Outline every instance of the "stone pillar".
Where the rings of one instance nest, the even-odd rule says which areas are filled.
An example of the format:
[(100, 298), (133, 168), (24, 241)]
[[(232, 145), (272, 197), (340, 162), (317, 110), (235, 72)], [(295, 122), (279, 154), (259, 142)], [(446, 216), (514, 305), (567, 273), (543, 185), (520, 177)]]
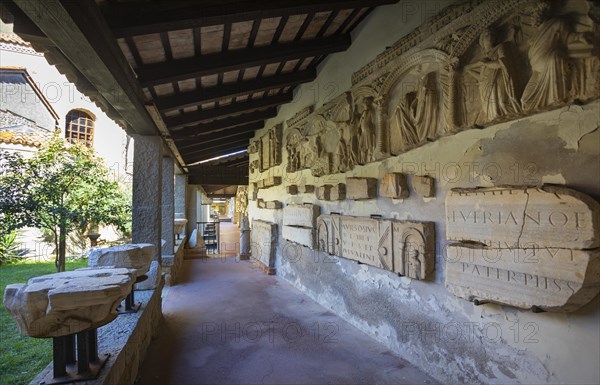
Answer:
[(161, 211), (162, 189), (162, 142), (160, 137), (135, 135), (134, 140), (133, 190), (132, 207), (132, 243), (150, 243), (155, 245), (155, 253), (158, 263), (161, 259)]
[(174, 228), (175, 209), (174, 204), (174, 160), (170, 157), (163, 157), (162, 162), (162, 224), (161, 228), (162, 238), (165, 242), (162, 248), (162, 255), (174, 255), (174, 245), (175, 241)]
[(188, 220), (186, 227), (186, 233), (188, 240), (191, 235), (192, 231), (196, 228), (197, 224), (197, 211), (199, 203), (198, 200), (198, 191), (197, 186), (193, 185), (187, 185), (187, 199), (188, 201), (187, 206), (186, 217)]
[(175, 174), (175, 202), (174, 200), (175, 207), (175, 214), (176, 218), (186, 218), (186, 208), (187, 180), (187, 176), (182, 174)]

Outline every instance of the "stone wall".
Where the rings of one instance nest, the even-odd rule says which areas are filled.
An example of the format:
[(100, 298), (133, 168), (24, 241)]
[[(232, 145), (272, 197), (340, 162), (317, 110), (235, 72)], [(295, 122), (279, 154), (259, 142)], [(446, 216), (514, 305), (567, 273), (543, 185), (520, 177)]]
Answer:
[[(527, 13), (517, 8), (534, 2), (484, 2), (493, 12), (474, 11), (468, 6), (458, 13), (467, 12), (466, 24), (452, 33), (450, 23), (424, 24), (433, 14), (440, 14), (451, 1), (401, 3), (376, 9), (356, 30), (353, 45), (347, 52), (330, 56), (321, 66), (317, 81), (298, 88), (293, 103), (280, 108), (278, 116), (268, 121), (264, 129), (256, 133), (255, 140), (262, 139), (274, 127), (284, 122), (281, 163), (260, 172), (260, 151), (251, 152), (249, 217), (251, 222), (261, 220), (283, 226), (283, 209), (258, 208), (257, 202), (281, 201), (284, 205), (310, 203), (320, 206), (322, 215), (334, 213), (360, 217), (380, 216), (384, 219), (435, 222), (435, 269), (422, 281), (287, 242), (278, 231), (275, 264), (277, 274), (337, 314), (444, 383), (599, 383), (600, 369), (594, 362), (600, 354), (600, 296), (572, 313), (538, 313), (498, 304), (475, 305), (450, 293), (446, 288), (446, 236), (445, 197), (452, 188), (559, 184), (600, 199), (600, 147), (600, 105), (597, 93), (587, 100), (567, 101), (537, 110), (492, 119), (490, 109), (486, 124), (467, 124), (454, 117), (454, 128), (447, 134), (415, 143), (395, 156), (384, 146), (377, 144), (371, 158), (354, 164), (342, 173), (334, 166), (336, 150), (325, 136), (321, 152), (310, 130), (303, 133), (305, 140), (315, 142), (314, 150), (325, 162), (290, 167), (290, 160), (298, 162), (286, 147), (287, 139), (303, 113), (314, 127), (315, 115), (325, 116), (323, 133), (336, 129), (345, 113), (344, 94), (359, 95), (355, 87), (377, 79), (376, 72), (387, 68), (389, 56), (404, 49), (418, 52), (404, 36), (419, 42), (418, 33), (430, 36), (433, 41), (460, 45), (469, 26), (479, 23), (493, 25), (505, 32), (510, 9), (524, 18)], [(377, 178), (380, 182), (387, 173), (405, 173), (409, 197), (397, 199), (379, 196), (373, 199), (353, 200), (339, 197), (339, 185), (347, 183), (346, 177)], [(434, 196), (428, 197), (415, 193), (416, 176), (428, 176), (434, 179)], [(318, 200), (314, 192), (296, 193), (305, 186), (315, 186), (315, 191), (326, 184), (336, 191), (336, 200)], [(462, 64), (477, 62), (477, 34), (463, 51), (470, 52)], [(258, 189), (260, 182), (278, 177), (282, 182)], [(474, 122), (477, 114), (470, 112), (466, 120)], [(393, 59), (400, 67), (405, 60), (399, 56)], [(480, 109), (479, 91), (475, 87), (474, 94)], [(373, 119), (373, 127), (379, 127), (381, 119)], [(495, 12), (496, 21), (487, 20)], [(417, 34), (411, 32), (422, 24)]]
[[(158, 326), (162, 319), (162, 301), (161, 294), (164, 283), (163, 280), (157, 289), (153, 290), (136, 291), (135, 296), (136, 302), (141, 302), (142, 306), (138, 312), (120, 315), (112, 322), (98, 329), (98, 350), (100, 354), (111, 354), (97, 380), (81, 382), (87, 385), (133, 385), (137, 377), (139, 366), (143, 361), (151, 341), (158, 334)], [(29, 385), (37, 385), (52, 378), (52, 362), (31, 381)]]

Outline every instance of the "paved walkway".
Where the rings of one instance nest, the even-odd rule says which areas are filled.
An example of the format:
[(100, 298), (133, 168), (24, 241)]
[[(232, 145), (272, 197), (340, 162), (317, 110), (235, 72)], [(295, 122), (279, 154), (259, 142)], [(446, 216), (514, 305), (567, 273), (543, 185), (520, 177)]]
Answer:
[(164, 319), (160, 327), (160, 335), (152, 344), (141, 368), (139, 385), (256, 384), (432, 384), (436, 382), (370, 338), (279, 278), (265, 275), (247, 261), (237, 261), (233, 258), (185, 260), (183, 283), (170, 288), (163, 305)]

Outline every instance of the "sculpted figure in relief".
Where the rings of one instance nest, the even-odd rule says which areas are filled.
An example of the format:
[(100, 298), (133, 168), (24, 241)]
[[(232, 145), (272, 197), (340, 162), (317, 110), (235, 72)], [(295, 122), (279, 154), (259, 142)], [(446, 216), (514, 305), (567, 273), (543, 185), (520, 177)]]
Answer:
[(373, 98), (369, 97), (366, 97), (361, 99), (358, 112), (359, 114), (357, 127), (358, 131), (357, 140), (358, 144), (357, 163), (361, 164), (365, 164), (373, 160), (373, 155), (375, 140), (375, 132), (376, 130), (374, 121)]
[(528, 54), (532, 70), (532, 74), (526, 86), (521, 99), (523, 110), (528, 111), (539, 109), (557, 104), (565, 101), (567, 96), (567, 67), (564, 53), (567, 49), (564, 38), (568, 32), (568, 25), (565, 17), (554, 17), (542, 23), (538, 28), (538, 32), (533, 38)]
[[(405, 151), (427, 140), (436, 138), (437, 134), (439, 112), (439, 102), (436, 72), (430, 72), (419, 79), (417, 91), (412, 91), (405, 94), (402, 100), (394, 111), (390, 125), (399, 137), (401, 145), (401, 151)], [(401, 152), (397, 150), (395, 152)]]
[(494, 46), (494, 34), (489, 29), (480, 36), (479, 43), (484, 56), (479, 62), (468, 65), (465, 68), (466, 72), (471, 74), (477, 79), (481, 104), (481, 109), (475, 121), (476, 125), (491, 122), (502, 116), (517, 114), (521, 110), (515, 92), (516, 87), (515, 84), (516, 75), (513, 61), (510, 55), (510, 41), (506, 41)]

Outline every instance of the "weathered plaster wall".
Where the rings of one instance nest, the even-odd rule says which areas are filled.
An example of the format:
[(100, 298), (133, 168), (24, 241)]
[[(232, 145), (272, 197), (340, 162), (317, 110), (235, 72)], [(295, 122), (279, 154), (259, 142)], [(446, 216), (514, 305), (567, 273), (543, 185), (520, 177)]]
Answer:
[[(282, 210), (257, 209), (256, 201), (249, 201), (250, 221), (258, 219), (278, 223), (277, 273), (320, 303), (445, 383), (600, 383), (600, 369), (596, 361), (600, 354), (600, 296), (574, 314), (534, 313), (509, 307), (487, 304), (478, 307), (447, 292), (444, 286), (445, 270), (444, 248), (445, 242), (444, 198), (449, 189), (456, 187), (553, 183), (571, 187), (600, 200), (600, 101), (581, 106), (571, 106), (478, 130), (474, 129), (440, 139), (396, 157), (354, 168), (351, 172), (316, 178), (307, 170), (286, 174), (287, 152), (283, 147), (283, 164), (262, 173), (250, 174), (251, 182), (270, 176), (282, 176), (283, 185), (260, 190), (258, 197), (267, 200), (281, 200), (284, 204), (309, 202), (320, 205), (322, 213), (338, 212), (345, 215), (367, 216), (375, 214), (388, 218), (434, 221), (436, 225), (436, 270), (429, 280), (418, 281), (344, 259), (333, 257), (288, 243), (281, 238)], [(378, 8), (357, 30), (353, 45), (347, 52), (331, 56), (321, 66), (317, 80), (298, 89), (294, 102), (281, 108), (278, 116), (267, 123), (264, 130), (258, 131), (255, 138), (313, 103), (315, 107), (349, 89), (351, 75), (375, 56), (450, 2), (401, 2), (397, 5)], [(319, 202), (314, 194), (286, 195), (285, 186), (291, 184), (313, 184), (344, 183), (347, 176), (382, 177), (387, 171), (433, 176), (436, 181), (436, 197), (427, 199), (412, 195), (404, 201), (381, 198), (364, 201)], [(258, 157), (253, 153), (250, 162)]]

